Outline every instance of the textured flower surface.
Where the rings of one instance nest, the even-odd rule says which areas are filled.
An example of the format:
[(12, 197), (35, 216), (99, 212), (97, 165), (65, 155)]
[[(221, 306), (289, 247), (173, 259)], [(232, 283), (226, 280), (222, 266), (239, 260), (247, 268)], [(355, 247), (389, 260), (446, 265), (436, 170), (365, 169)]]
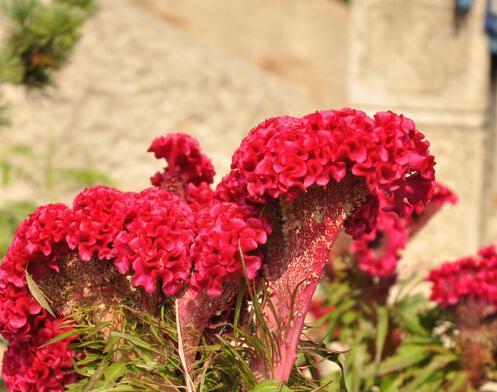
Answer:
[(396, 266), (401, 257), (400, 253), (405, 247), (410, 237), (434, 215), (441, 207), (447, 203), (453, 204), (457, 202), (457, 198), (451, 190), (443, 185), (436, 183), (432, 197), (427, 205), (417, 205), (410, 214), (402, 217), (392, 212), (385, 210), (382, 206), (382, 199), (380, 199), (380, 206), (375, 226), (373, 230), (362, 235), (356, 240), (352, 241), (350, 248), (350, 254), (357, 262), (359, 268), (372, 276), (376, 276), (383, 277), (396, 274)]
[(202, 182), (212, 183), (215, 172), (214, 168), (210, 160), (206, 155), (202, 153), (198, 142), (189, 135), (181, 133), (171, 133), (166, 136), (162, 136), (155, 139), (152, 143), (148, 151), (154, 153), (155, 157), (159, 159), (165, 158), (169, 166), (162, 171), (157, 173), (151, 178), (153, 186), (158, 186), (169, 181), (174, 177), (179, 177), (184, 184), (192, 183), (199, 186)]
[(497, 249), (496, 245), (491, 245), (480, 249), (477, 256), (471, 257), (465, 257), (453, 262), (448, 262), (429, 273), (427, 280), (433, 283), (430, 299), (437, 302), (440, 306), (445, 307), (456, 305), (462, 301), (468, 299), (477, 300), (494, 306), (497, 305)]
[(193, 290), (200, 291), (204, 288), (209, 295), (217, 296), (222, 293), (224, 281), (234, 274), (243, 274), (245, 264), (248, 279), (254, 278), (262, 265), (262, 255), (259, 247), (266, 243), (268, 234), (270, 230), (268, 223), (258, 218), (256, 209), (248, 206), (240, 206), (233, 203), (214, 200), (196, 214), (198, 230), (193, 250), (195, 266), (191, 282)]
[[(27, 272), (39, 284), (43, 285), (45, 278), (58, 282), (54, 276), (74, 277), (74, 271), (100, 271), (94, 268), (74, 268), (74, 263), (82, 265), (88, 263), (115, 266), (115, 277), (130, 273), (134, 286), (141, 286), (149, 293), (155, 292), (160, 280), (163, 294), (170, 295), (175, 294), (187, 284), (192, 269), (190, 251), (194, 237), (193, 213), (187, 203), (178, 197), (164, 190), (152, 188), (139, 193), (123, 192), (108, 187), (96, 186), (83, 191), (75, 198), (72, 209), (58, 203), (40, 207), (20, 225), (0, 269), (0, 331), (9, 342), (9, 349), (4, 358), (4, 378), (10, 391), (62, 391), (66, 383), (74, 381), (71, 359), (72, 353), (67, 347), (68, 341), (58, 342), (47, 346), (43, 345), (63, 330), (59, 326), (64, 317), (71, 317), (62, 309), (69, 309), (70, 305), (53, 307), (57, 318), (52, 317), (37, 301), (29, 291)], [(73, 281), (51, 291), (54, 296), (63, 292), (68, 298), (51, 298), (54, 304), (68, 303), (76, 298), (96, 298), (94, 293), (87, 292), (80, 282)], [(119, 287), (95, 287), (103, 292)], [(105, 279), (99, 276), (93, 281), (102, 283)], [(69, 293), (71, 287), (82, 291)], [(82, 282), (92, 280), (81, 277)]]
[(191, 266), (190, 248), (194, 238), (193, 215), (189, 206), (180, 198), (168, 192), (156, 188), (144, 191), (136, 196), (131, 212), (130, 220), (116, 238), (115, 249), (117, 254), (115, 264), (120, 273), (127, 273), (131, 268), (134, 273), (132, 281), (137, 286), (141, 286), (150, 294), (156, 290), (157, 281), (160, 279), (162, 283), (162, 292), (167, 295), (174, 295), (185, 285), (189, 278)]
[(400, 258), (399, 251), (405, 247), (409, 234), (407, 228), (407, 221), (388, 211), (383, 211), (378, 214), (377, 222), (374, 230), (369, 233), (363, 235), (361, 239), (353, 241), (351, 245), (351, 251), (358, 262), (358, 267), (372, 276), (379, 276), (381, 277), (395, 274), (397, 263)]
[(47, 316), (46, 312), (35, 300), (29, 292), (26, 281), (25, 271), (28, 267), (36, 271), (41, 263), (43, 268), (48, 268), (57, 271), (58, 267), (56, 258), (61, 249), (67, 232), (66, 227), (66, 220), (71, 211), (66, 206), (57, 204), (40, 207), (23, 222), (18, 229), (0, 268), (0, 331), (4, 337), (9, 338), (18, 334), (27, 336), (31, 335), (31, 326)]
[[(254, 206), (240, 205), (223, 199), (219, 192), (214, 192), (210, 186), (215, 173), (210, 160), (203, 154), (197, 141), (187, 134), (173, 133), (155, 139), (149, 150), (155, 154), (156, 158), (165, 158), (168, 164), (163, 173), (159, 173), (152, 177), (152, 184), (157, 187), (170, 190), (185, 200), (193, 211), (196, 231), (192, 250), (193, 268), (191, 279), (191, 288), (197, 296), (202, 290), (211, 296), (218, 297), (223, 293), (223, 282), (235, 275), (240, 276), (243, 271), (241, 249), (249, 280), (253, 279), (262, 265), (262, 253), (259, 247), (265, 244), (270, 229), (269, 224), (258, 217), (259, 209)], [(178, 189), (178, 178), (182, 186)]]
[(341, 182), (348, 173), (364, 179), (370, 192), (385, 199), (383, 208), (394, 211), (403, 216), (425, 203), (431, 196), (434, 180), (434, 158), (428, 151), (429, 144), (410, 119), (390, 112), (377, 113), (373, 120), (362, 112), (350, 109), (317, 112), (300, 118), (282, 117), (267, 120), (250, 131), (233, 157), (231, 173), (223, 180), (218, 189), (225, 198), (237, 199), (245, 198), (252, 202), (261, 203), (283, 196), (290, 201), (314, 185), (324, 186), (332, 181)]
[(72, 358), (76, 355), (69, 347), (70, 342), (74, 340), (75, 336), (45, 346), (46, 342), (63, 332), (67, 331), (68, 327), (61, 327), (60, 321), (46, 321), (30, 341), (17, 340), (11, 341), (3, 359), (2, 375), (6, 386), (10, 392), (63, 392), (65, 385), (75, 382), (78, 377), (73, 370)]
[(102, 260), (110, 258), (113, 242), (118, 233), (122, 231), (129, 212), (130, 201), (134, 200), (132, 194), (123, 193), (115, 189), (103, 186), (95, 186), (84, 191), (75, 198), (73, 204), (73, 212), (68, 221), (68, 228), (67, 243), (71, 249), (77, 249), (78, 253), (82, 260), (88, 261), (95, 255)]
[[(434, 186), (434, 158), (429, 152), (429, 144), (411, 121), (403, 116), (388, 112), (378, 113), (372, 118), (357, 110), (344, 109), (317, 112), (298, 118), (285, 116), (266, 120), (251, 130), (233, 156), (231, 170), (218, 187), (217, 193), (221, 199), (249, 205), (266, 205), (274, 231), (268, 242), (267, 277), (269, 281), (268, 291), (275, 310), (264, 309), (267, 325), (279, 337), (277, 358), (273, 369), (263, 369), (261, 362), (254, 364), (254, 370), (284, 381), (288, 380), (296, 355), (296, 349), (313, 294), (321, 278), (328, 253), (342, 227), (357, 239), (375, 228), (379, 208), (405, 218), (418, 208), (424, 207), (432, 195)], [(296, 302), (289, 300), (294, 295)]]

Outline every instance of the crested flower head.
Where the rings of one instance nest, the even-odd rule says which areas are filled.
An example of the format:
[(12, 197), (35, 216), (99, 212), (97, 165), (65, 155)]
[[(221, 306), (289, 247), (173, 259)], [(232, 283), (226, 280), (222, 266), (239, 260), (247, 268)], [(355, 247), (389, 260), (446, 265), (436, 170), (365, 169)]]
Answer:
[[(282, 196), (289, 202), (312, 187), (324, 187), (333, 182), (341, 182), (348, 174), (364, 180), (371, 195), (384, 199), (384, 208), (403, 216), (429, 200), (434, 186), (434, 158), (428, 151), (429, 144), (410, 119), (389, 112), (379, 113), (372, 119), (362, 112), (350, 109), (339, 110), (321, 111), (300, 118), (280, 117), (267, 120), (251, 130), (233, 156), (232, 171), (219, 186), (219, 192), (226, 198), (238, 199), (243, 198), (254, 203), (263, 203)], [(348, 225), (360, 221), (364, 228), (370, 230), (374, 224), (364, 225), (364, 219), (351, 219)], [(375, 214), (370, 211), (363, 211), (374, 220)], [(349, 227), (352, 232), (357, 231)]]
[(165, 159), (168, 165), (163, 172), (156, 173), (151, 179), (154, 186), (161, 186), (162, 183), (170, 181), (171, 177), (177, 177), (185, 184), (191, 184), (198, 185), (205, 182), (209, 184), (213, 182), (215, 171), (210, 159), (201, 151), (199, 144), (194, 138), (189, 135), (181, 133), (172, 133), (165, 136), (157, 137), (152, 143), (148, 151), (153, 153), (157, 159)]
[(95, 186), (85, 190), (75, 197), (73, 204), (73, 212), (68, 222), (68, 228), (67, 243), (71, 249), (77, 249), (80, 258), (85, 261), (88, 261), (95, 255), (102, 260), (111, 258), (113, 242), (118, 234), (122, 230), (129, 213), (129, 205), (133, 198), (132, 194), (124, 193), (116, 189), (104, 186)]
[(65, 391), (64, 386), (77, 381), (78, 377), (73, 369), (72, 359), (75, 354), (69, 347), (70, 342), (76, 338), (73, 336), (45, 346), (48, 341), (69, 329), (61, 326), (61, 322), (47, 320), (37, 332), (31, 341), (18, 339), (10, 342), (3, 359), (2, 374), (7, 389), (11, 392), (50, 392)]
[(188, 280), (190, 275), (191, 265), (190, 249), (194, 238), (194, 231), (193, 214), (188, 204), (178, 197), (168, 192), (156, 188), (144, 191), (136, 196), (131, 212), (132, 219), (125, 225), (124, 229), (117, 237), (115, 243), (115, 265), (120, 273), (126, 273), (132, 269), (134, 273), (132, 281), (136, 286), (142, 286), (148, 293), (155, 292), (159, 279), (162, 284), (162, 292), (167, 295), (173, 295), (179, 292)]
[(53, 204), (40, 207), (20, 225), (0, 269), (0, 332), (9, 339), (19, 336), (30, 337), (36, 325), (49, 316), (31, 294), (27, 284), (26, 269), (38, 282), (50, 274), (58, 273), (61, 267), (60, 263), (76, 259), (78, 263), (114, 263), (118, 274), (132, 274), (132, 284), (144, 287), (147, 292), (154, 292), (160, 280), (163, 293), (167, 295), (176, 294), (188, 281), (191, 270), (190, 249), (194, 236), (193, 214), (187, 203), (169, 192), (159, 189), (150, 189), (140, 193), (122, 192), (108, 187), (96, 186), (83, 191), (75, 198), (72, 209), (60, 204)]
[(31, 324), (47, 317), (47, 313), (32, 296), (27, 287), (25, 270), (28, 268), (37, 270), (41, 263), (42, 267), (58, 271), (57, 257), (63, 247), (66, 233), (66, 220), (71, 211), (66, 206), (59, 204), (51, 204), (36, 209), (19, 227), (0, 268), (0, 331), (4, 337), (9, 338), (18, 334), (29, 336), (31, 332)]
[(266, 243), (268, 234), (270, 234), (270, 226), (257, 215), (257, 209), (249, 206), (240, 206), (234, 203), (213, 200), (210, 204), (206, 205), (196, 214), (198, 233), (196, 237), (193, 249), (194, 265), (194, 270), (191, 281), (192, 289), (198, 292), (204, 288), (208, 295), (219, 296), (222, 292), (224, 282), (235, 275), (242, 276), (245, 269), (249, 280), (254, 278), (262, 265), (262, 255), (260, 247)]
[(408, 241), (441, 207), (447, 203), (453, 204), (457, 202), (457, 197), (449, 188), (437, 182), (434, 189), (432, 198), (427, 205), (417, 205), (410, 214), (403, 217), (382, 208), (383, 199), (380, 199), (380, 206), (375, 227), (368, 233), (365, 229), (363, 235), (352, 241), (349, 252), (356, 261), (360, 269), (372, 276), (384, 277), (396, 274), (396, 266), (401, 257), (401, 252), (406, 246)]
[(445, 307), (456, 305), (465, 300), (476, 300), (480, 302), (492, 305), (497, 305), (497, 248), (494, 244), (481, 249), (476, 256), (462, 258), (454, 262), (449, 262), (445, 263), (440, 267), (430, 272), (427, 278), (433, 284), (430, 299), (437, 302), (440, 306)]

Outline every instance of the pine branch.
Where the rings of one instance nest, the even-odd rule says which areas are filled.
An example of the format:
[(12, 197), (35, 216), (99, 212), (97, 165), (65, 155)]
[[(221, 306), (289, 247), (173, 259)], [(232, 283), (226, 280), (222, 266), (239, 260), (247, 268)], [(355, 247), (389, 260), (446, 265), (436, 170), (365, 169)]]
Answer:
[(54, 84), (53, 79), (54, 73), (67, 63), (80, 36), (80, 30), (87, 17), (96, 9), (93, 0), (53, 0), (48, 3), (37, 0), (5, 0), (1, 3), (1, 9), (10, 26), (9, 33), (4, 45), (0, 50), (0, 81), (21, 85), (30, 88), (43, 88)]

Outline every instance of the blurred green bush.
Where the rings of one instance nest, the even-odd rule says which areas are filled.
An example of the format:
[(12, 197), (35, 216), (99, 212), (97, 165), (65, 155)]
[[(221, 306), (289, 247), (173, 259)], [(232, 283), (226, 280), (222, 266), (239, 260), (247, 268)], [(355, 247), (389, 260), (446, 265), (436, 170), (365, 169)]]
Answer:
[(66, 64), (80, 36), (80, 29), (87, 17), (95, 8), (93, 0), (53, 0), (49, 2), (45, 2), (38, 0), (5, 0), (1, 3), (1, 9), (7, 21), (9, 28), (9, 35), (0, 51), (0, 81), (23, 85), (29, 88), (41, 88), (53, 84), (53, 74)]

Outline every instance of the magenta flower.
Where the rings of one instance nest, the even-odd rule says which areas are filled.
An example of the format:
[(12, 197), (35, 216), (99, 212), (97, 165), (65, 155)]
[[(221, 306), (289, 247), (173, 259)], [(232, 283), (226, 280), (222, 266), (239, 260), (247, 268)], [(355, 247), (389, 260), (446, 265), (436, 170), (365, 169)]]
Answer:
[(212, 184), (215, 171), (209, 158), (203, 154), (197, 141), (189, 135), (180, 133), (175, 133), (156, 138), (152, 143), (148, 151), (153, 153), (157, 159), (163, 158), (167, 161), (168, 165), (163, 171), (155, 174), (151, 179), (153, 185), (159, 187), (163, 186), (170, 187), (176, 183), (183, 184), (190, 184), (199, 185), (204, 182), (208, 184)]
[(16, 340), (9, 343), (8, 349), (4, 354), (2, 370), (3, 379), (7, 388), (11, 392), (61, 392), (65, 390), (63, 386), (76, 382), (78, 377), (73, 370), (72, 358), (76, 355), (68, 346), (75, 338), (74, 336), (61, 341), (44, 346), (49, 340), (68, 330), (67, 326), (61, 329), (60, 322), (47, 320), (30, 341)]
[(400, 252), (406, 247), (407, 243), (422, 226), (446, 203), (457, 203), (457, 198), (453, 192), (443, 185), (436, 183), (432, 197), (426, 206), (420, 205), (416, 206), (411, 213), (403, 217), (382, 208), (382, 203), (380, 198), (380, 209), (376, 220), (376, 224), (373, 230), (360, 236), (357, 240), (353, 240), (347, 253), (356, 261), (360, 269), (372, 276), (385, 277), (396, 275), (397, 264), (401, 257)]
[(481, 249), (476, 257), (465, 257), (453, 262), (444, 263), (441, 267), (431, 271), (427, 278), (427, 280), (433, 283), (430, 299), (436, 302), (442, 307), (454, 306), (462, 302), (469, 300), (473, 300), (490, 305), (494, 307), (497, 305), (497, 248), (494, 244)]
[(217, 188), (221, 197), (238, 202), (260, 205), (268, 204), (267, 209), (272, 219), (274, 233), (270, 237), (268, 243), (266, 274), (275, 315), (269, 307), (265, 309), (266, 323), (279, 340), (279, 348), (273, 370), (265, 368), (262, 360), (254, 364), (254, 370), (269, 376), (286, 382), (296, 358), (296, 349), (313, 294), (321, 278), (328, 252), (342, 226), (358, 237), (374, 227), (380, 198), (383, 208), (404, 217), (428, 201), (433, 190), (434, 180), (434, 159), (427, 149), (429, 145), (412, 121), (389, 112), (379, 113), (373, 119), (358, 111), (346, 109), (339, 111), (326, 111), (313, 113), (302, 118), (284, 117), (270, 119), (251, 130), (234, 155), (230, 173)]
[[(19, 228), (0, 268), (0, 331), (9, 342), (9, 349), (4, 359), (4, 377), (9, 390), (30, 391), (54, 391), (63, 390), (64, 385), (75, 380), (72, 370), (72, 353), (67, 346), (69, 340), (43, 347), (46, 342), (62, 331), (58, 326), (62, 321), (71, 316), (69, 304), (73, 301), (96, 301), (108, 295), (124, 299), (126, 295), (140, 296), (138, 306), (146, 306), (157, 292), (157, 284), (161, 284), (161, 292), (166, 295), (175, 295), (186, 286), (190, 278), (192, 263), (190, 253), (194, 238), (193, 214), (188, 204), (178, 197), (162, 189), (149, 189), (140, 193), (122, 192), (111, 188), (98, 186), (85, 190), (75, 198), (72, 209), (60, 204), (49, 205), (38, 208)], [(35, 299), (28, 288), (26, 270), (41, 287), (49, 274), (52, 280), (64, 273), (66, 279), (77, 279), (78, 275), (71, 275), (71, 271), (81, 270), (81, 264), (89, 276), (81, 282), (71, 281), (52, 290), (53, 318)], [(96, 263), (107, 264), (111, 275), (115, 265), (115, 277), (112, 281), (122, 287), (110, 287), (104, 277), (91, 275), (103, 271), (90, 267)], [(133, 286), (143, 286), (145, 292), (132, 290), (127, 279), (118, 277), (129, 273)]]
[(260, 218), (258, 208), (221, 200), (210, 187), (215, 173), (210, 160), (201, 152), (198, 142), (188, 135), (175, 133), (162, 137), (156, 138), (149, 151), (154, 151), (156, 158), (166, 158), (168, 165), (164, 171), (152, 177), (152, 184), (158, 187), (170, 190), (185, 200), (193, 211), (195, 231), (195, 236), (191, 250), (192, 258), (192, 273), (189, 281), (190, 286), (178, 301), (178, 308), (182, 339), (186, 354), (187, 368), (191, 371), (195, 358), (195, 353), (203, 332), (212, 316), (228, 307), (240, 288), (243, 277), (243, 260), (247, 271), (247, 279), (254, 279), (263, 264), (263, 255), (261, 248), (266, 242), (270, 228), (268, 224)]

